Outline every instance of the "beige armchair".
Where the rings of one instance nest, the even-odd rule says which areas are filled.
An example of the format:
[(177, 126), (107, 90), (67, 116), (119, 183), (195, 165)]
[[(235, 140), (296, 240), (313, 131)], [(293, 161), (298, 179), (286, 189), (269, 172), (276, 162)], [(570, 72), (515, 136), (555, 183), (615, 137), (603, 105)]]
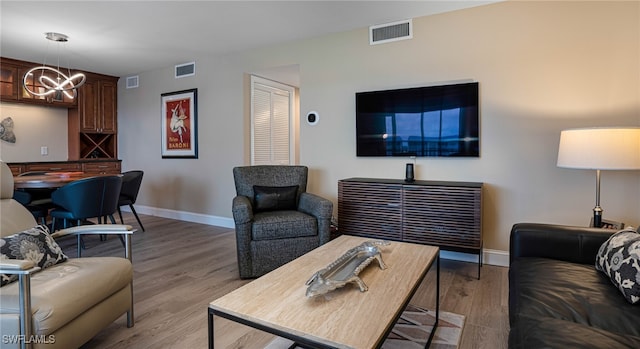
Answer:
[[(110, 224), (106, 225), (99, 224), (69, 228), (50, 235), (54, 238), (65, 235), (104, 234), (118, 234), (125, 239), (125, 257), (104, 257), (70, 258), (42, 269), (29, 260), (0, 258), (0, 274), (18, 275), (18, 280), (0, 287), (0, 348), (78, 348), (111, 323), (126, 313), (128, 327), (134, 326), (133, 305), (133, 274), (131, 246), (131, 237), (134, 231), (131, 226)], [(23, 206), (13, 199), (13, 177), (7, 164), (2, 161), (0, 176), (0, 236), (3, 240), (1, 246), (15, 234), (34, 228), (37, 224), (32, 214)]]

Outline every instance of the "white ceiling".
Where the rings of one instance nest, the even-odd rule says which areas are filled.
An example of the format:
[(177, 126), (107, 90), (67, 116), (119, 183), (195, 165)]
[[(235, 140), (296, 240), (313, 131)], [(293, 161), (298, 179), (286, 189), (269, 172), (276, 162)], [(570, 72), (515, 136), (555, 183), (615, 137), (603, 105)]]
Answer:
[[(154, 69), (192, 61), (197, 57), (213, 56), (339, 32), (481, 5), (494, 1), (231, 1), (55, 1), (1, 0), (0, 5), (0, 56), (41, 63), (45, 60), (54, 66), (59, 56), (60, 65), (115, 76), (127, 76)], [(69, 35), (69, 42), (65, 44), (52, 43), (44, 38), (44, 33), (53, 31)]]

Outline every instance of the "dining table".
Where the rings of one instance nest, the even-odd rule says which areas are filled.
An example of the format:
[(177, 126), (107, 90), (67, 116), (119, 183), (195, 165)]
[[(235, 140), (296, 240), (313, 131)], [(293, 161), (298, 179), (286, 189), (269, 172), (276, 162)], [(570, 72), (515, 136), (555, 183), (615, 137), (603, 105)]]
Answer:
[(14, 176), (14, 188), (19, 189), (36, 189), (43, 188), (56, 189), (76, 180), (91, 177), (108, 175), (106, 174), (100, 174), (81, 172), (48, 172), (40, 175), (18, 176)]

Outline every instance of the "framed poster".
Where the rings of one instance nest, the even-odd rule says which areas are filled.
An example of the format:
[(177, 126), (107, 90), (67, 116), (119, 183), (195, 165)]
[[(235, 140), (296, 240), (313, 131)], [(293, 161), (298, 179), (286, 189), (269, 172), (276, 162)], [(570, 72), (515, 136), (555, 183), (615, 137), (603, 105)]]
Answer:
[(197, 88), (188, 90), (166, 93), (161, 94), (162, 106), (162, 158), (197, 158)]

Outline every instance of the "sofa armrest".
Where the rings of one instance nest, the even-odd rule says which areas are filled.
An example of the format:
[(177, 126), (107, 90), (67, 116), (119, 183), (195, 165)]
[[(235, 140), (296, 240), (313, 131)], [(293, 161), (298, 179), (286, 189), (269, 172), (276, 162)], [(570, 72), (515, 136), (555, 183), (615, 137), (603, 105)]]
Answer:
[(35, 263), (30, 260), (5, 259), (0, 262), (0, 274), (26, 274), (31, 273), (40, 269), (39, 267), (35, 267)]
[(92, 224), (90, 225), (85, 225), (77, 226), (59, 230), (51, 234), (52, 237), (56, 238), (68, 235), (113, 235), (132, 234), (136, 231), (130, 225), (112, 224)]
[(81, 235), (119, 235), (125, 247), (125, 257), (132, 263), (132, 246), (131, 237), (136, 230), (129, 225), (113, 224), (92, 224), (90, 225), (84, 225), (67, 228), (54, 232), (51, 237), (56, 238), (68, 235), (76, 235), (78, 240), (77, 247), (77, 257), (80, 258), (82, 253)]
[(535, 223), (517, 223), (512, 226), (510, 238), (510, 263), (517, 257), (537, 257), (554, 259), (583, 264), (594, 264), (596, 256), (600, 247), (615, 231), (605, 229)]

